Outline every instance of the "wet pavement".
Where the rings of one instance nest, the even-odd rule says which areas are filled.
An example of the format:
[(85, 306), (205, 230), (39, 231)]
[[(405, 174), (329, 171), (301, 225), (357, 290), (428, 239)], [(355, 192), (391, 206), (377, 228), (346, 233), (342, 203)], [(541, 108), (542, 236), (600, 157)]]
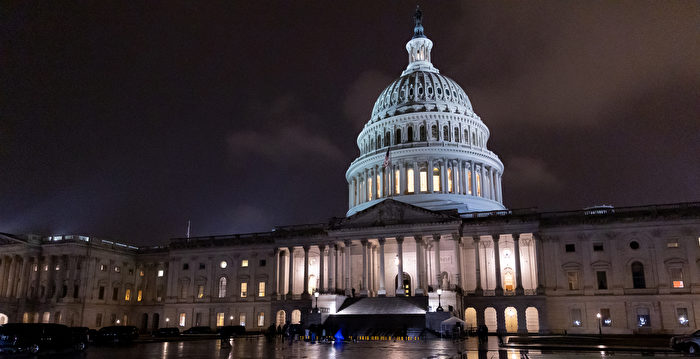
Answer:
[(492, 337), (486, 345), (480, 348), (476, 338), (460, 341), (444, 340), (408, 341), (380, 341), (332, 344), (316, 344), (284, 341), (280, 339), (269, 341), (262, 337), (235, 338), (230, 349), (222, 349), (219, 340), (208, 339), (184, 341), (139, 343), (124, 347), (96, 346), (91, 347), (84, 353), (56, 354), (39, 356), (55, 358), (101, 358), (108, 359), (165, 358), (311, 358), (359, 358), (363, 359), (380, 358), (457, 358), (480, 359), (561, 358), (571, 358), (576, 359), (612, 357), (619, 358), (653, 357), (668, 358), (677, 358), (683, 356), (676, 353), (645, 353), (638, 351), (619, 351), (615, 352), (587, 351), (579, 352), (569, 351), (521, 350), (513, 349), (499, 350), (496, 338)]

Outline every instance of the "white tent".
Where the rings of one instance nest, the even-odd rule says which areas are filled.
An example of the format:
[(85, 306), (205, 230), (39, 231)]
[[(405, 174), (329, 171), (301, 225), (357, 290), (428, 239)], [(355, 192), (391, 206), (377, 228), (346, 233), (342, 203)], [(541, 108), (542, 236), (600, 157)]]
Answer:
[(452, 332), (454, 327), (458, 325), (459, 324), (463, 329), (465, 326), (465, 322), (462, 320), (456, 317), (453, 316), (441, 322), (440, 327), (441, 336), (442, 335), (450, 335)]

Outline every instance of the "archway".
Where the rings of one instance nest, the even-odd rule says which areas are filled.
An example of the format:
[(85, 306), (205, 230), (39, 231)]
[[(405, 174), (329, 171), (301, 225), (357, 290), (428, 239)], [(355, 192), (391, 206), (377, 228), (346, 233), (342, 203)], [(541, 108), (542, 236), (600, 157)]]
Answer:
[(496, 332), (498, 327), (497, 322), (497, 315), (496, 311), (493, 307), (489, 307), (484, 310), (484, 314), (485, 324), (487, 327), (489, 332)]
[(315, 275), (310, 275), (309, 277), (308, 286), (308, 290), (310, 294), (312, 294), (316, 291), (317, 285), (317, 280)]
[(291, 316), (291, 324), (300, 324), (301, 320), (301, 311), (297, 309), (296, 309), (292, 311)]
[(395, 277), (395, 288), (402, 288), (405, 296), (410, 296), (412, 291), (410, 290), (412, 289), (411, 284), (411, 278), (409, 274), (405, 272), (403, 274), (403, 280), (401, 285), (399, 285), (398, 280), (398, 273)]
[(504, 290), (510, 292), (514, 291), (514, 279), (512, 271), (506, 270), (504, 274), (503, 280)]
[(0, 325), (2, 325), (8, 323), (8, 316), (6, 314), (2, 313), (0, 313)]
[(449, 276), (448, 272), (444, 271), (443, 271), (440, 276), (440, 288), (445, 289), (449, 289), (450, 287), (450, 283)]
[(286, 312), (283, 310), (279, 310), (276, 315), (276, 326), (284, 326), (286, 323)]
[(526, 316), (526, 326), (528, 333), (535, 333), (539, 332), (539, 314), (537, 308), (533, 307), (528, 307), (525, 312)]
[(515, 333), (518, 331), (517, 310), (513, 307), (507, 307), (504, 312), (505, 316), (506, 332), (511, 333)]
[(152, 317), (152, 330), (157, 330), (159, 327), (159, 313), (154, 313)]
[(473, 329), (477, 327), (477, 324), (476, 311), (474, 308), (470, 307), (465, 310), (465, 329)]
[(141, 326), (141, 331), (142, 333), (146, 333), (148, 330), (148, 315), (147, 313), (143, 313), (142, 315)]

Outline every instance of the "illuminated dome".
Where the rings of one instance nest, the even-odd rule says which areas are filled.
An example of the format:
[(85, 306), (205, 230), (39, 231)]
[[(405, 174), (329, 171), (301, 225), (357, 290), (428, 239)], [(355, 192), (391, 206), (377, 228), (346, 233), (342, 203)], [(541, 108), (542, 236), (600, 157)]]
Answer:
[(489, 129), (474, 112), (467, 94), (455, 81), (441, 74), (431, 61), (432, 41), (425, 36), (422, 24), (422, 13), (417, 9), (415, 18), (414, 37), (405, 45), (409, 55), (409, 64), (400, 76), (383, 90), (375, 103), (370, 119), (358, 136), (359, 157), (353, 161), (346, 173), (349, 189), (349, 205), (348, 216), (367, 208), (389, 197), (393, 199), (432, 210), (457, 210), (461, 213), (504, 209), (501, 187), (501, 178), (504, 168), (498, 156), (486, 148), (490, 134)]

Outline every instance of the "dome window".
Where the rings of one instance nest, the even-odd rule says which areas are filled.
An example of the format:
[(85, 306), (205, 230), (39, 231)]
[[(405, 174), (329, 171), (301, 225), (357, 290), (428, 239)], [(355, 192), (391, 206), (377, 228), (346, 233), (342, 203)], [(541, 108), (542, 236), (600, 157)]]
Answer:
[(409, 97), (413, 97), (414, 96), (414, 92), (412, 88), (409, 90)]
[(424, 91), (423, 92), (423, 88), (421, 86), (418, 90), (418, 94), (422, 96)]
[(447, 96), (450, 96), (450, 90), (448, 89), (446, 89), (445, 92)]
[(442, 92), (441, 88), (438, 87), (437, 90), (437, 94), (440, 95), (442, 94)]
[(433, 90), (432, 87), (428, 87), (427, 92), (428, 90), (428, 94), (432, 95), (433, 94)]

